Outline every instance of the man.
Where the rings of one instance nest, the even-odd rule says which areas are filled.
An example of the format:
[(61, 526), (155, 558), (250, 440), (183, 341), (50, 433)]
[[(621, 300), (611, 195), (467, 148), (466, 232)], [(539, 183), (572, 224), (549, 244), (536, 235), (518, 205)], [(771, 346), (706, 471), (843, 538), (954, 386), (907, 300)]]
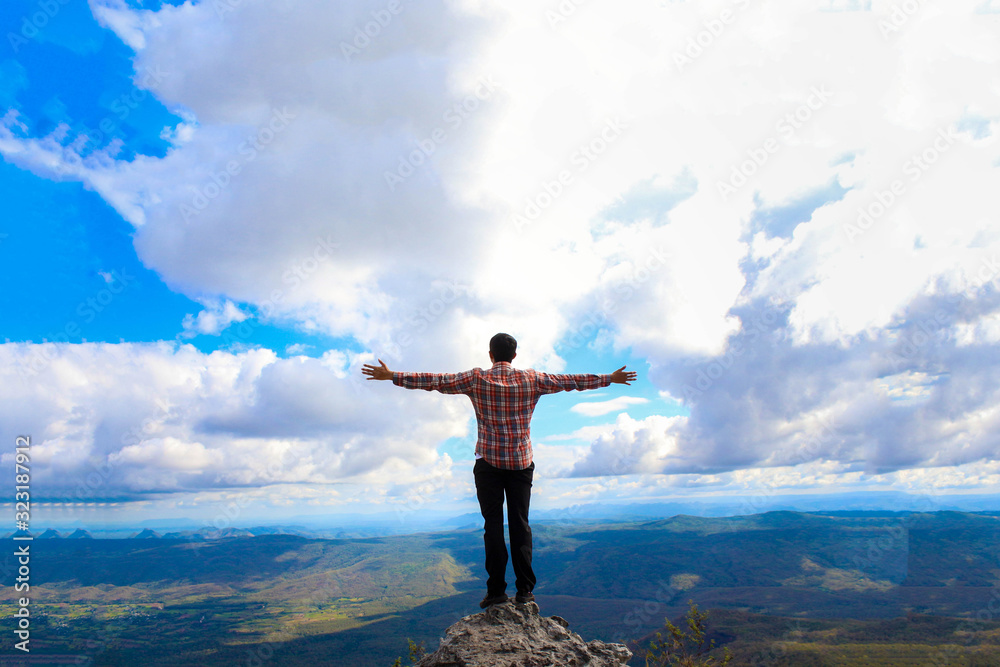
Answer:
[(528, 518), (530, 495), (534, 467), (530, 437), (530, 420), (539, 396), (562, 391), (596, 389), (613, 383), (628, 384), (636, 379), (636, 372), (625, 372), (624, 366), (610, 374), (549, 374), (530, 369), (524, 370), (514, 369), (510, 364), (516, 356), (516, 340), (508, 334), (498, 333), (490, 341), (489, 357), (494, 366), (488, 371), (478, 368), (454, 374), (392, 372), (380, 358), (378, 366), (364, 364), (362, 372), (370, 380), (392, 380), (395, 385), (411, 389), (435, 390), (448, 394), (464, 394), (470, 397), (476, 414), (478, 429), (474, 470), (477, 494), (484, 520), (485, 566), (488, 574), (487, 593), (480, 606), (484, 608), (507, 600), (505, 576), (508, 556), (503, 533), (503, 502), (506, 493), (509, 532), (517, 593), (515, 598), (520, 604), (534, 600), (533, 591), (536, 581), (532, 566), (532, 541)]

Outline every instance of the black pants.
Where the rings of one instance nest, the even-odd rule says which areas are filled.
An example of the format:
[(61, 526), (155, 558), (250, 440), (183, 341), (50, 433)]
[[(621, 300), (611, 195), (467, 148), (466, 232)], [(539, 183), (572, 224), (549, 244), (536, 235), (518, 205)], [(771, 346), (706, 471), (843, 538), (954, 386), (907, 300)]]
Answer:
[(508, 557), (503, 528), (504, 523), (503, 504), (506, 493), (509, 534), (517, 592), (532, 592), (536, 582), (532, 566), (532, 536), (528, 518), (534, 463), (522, 470), (507, 470), (492, 466), (483, 459), (477, 459), (474, 466), (474, 472), (477, 494), (484, 520), (485, 564), (488, 576), (487, 595), (493, 597), (505, 593), (507, 584), (505, 577)]

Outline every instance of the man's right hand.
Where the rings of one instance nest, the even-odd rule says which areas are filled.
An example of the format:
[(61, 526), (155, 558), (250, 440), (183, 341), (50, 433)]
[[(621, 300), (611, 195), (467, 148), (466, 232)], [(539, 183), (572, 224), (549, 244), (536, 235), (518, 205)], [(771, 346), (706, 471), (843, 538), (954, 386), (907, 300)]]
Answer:
[(368, 377), (368, 380), (393, 380), (393, 373), (380, 358), (378, 360), (380, 366), (376, 366), (368, 364), (363, 365), (362, 373)]
[(625, 372), (626, 365), (622, 367), (611, 374), (611, 382), (629, 385), (629, 383), (637, 379), (637, 372)]

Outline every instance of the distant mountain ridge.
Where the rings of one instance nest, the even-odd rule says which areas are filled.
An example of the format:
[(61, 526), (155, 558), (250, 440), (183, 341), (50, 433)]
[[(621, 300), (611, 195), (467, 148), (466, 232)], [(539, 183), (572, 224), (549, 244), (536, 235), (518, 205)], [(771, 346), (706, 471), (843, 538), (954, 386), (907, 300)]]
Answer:
[[(1000, 499), (995, 495), (929, 495), (886, 491), (814, 496), (807, 494), (779, 494), (611, 504), (605, 503), (589, 503), (560, 508), (532, 508), (532, 524), (577, 525), (610, 522), (632, 522), (658, 520), (679, 515), (712, 518), (762, 514), (779, 511), (832, 516), (898, 516), (917, 512), (946, 511), (987, 515), (1000, 515)], [(458, 515), (447, 511), (427, 508), (416, 511), (395, 510), (383, 512), (322, 517), (303, 515), (286, 516), (277, 524), (268, 524), (259, 518), (247, 519), (247, 524), (237, 527), (256, 535), (279, 533), (325, 539), (357, 538), (410, 534), (419, 532), (482, 528), (482, 519), (477, 511)], [(183, 517), (144, 519), (130, 526), (119, 524), (94, 524), (54, 527), (61, 531), (83, 528), (99, 539), (120, 539), (149, 528), (162, 536), (213, 539), (223, 536), (228, 527), (219, 529), (200, 520)]]
[[(313, 667), (331, 656), (353, 667), (387, 667), (406, 647), (406, 638), (435, 643), (443, 629), (472, 612), (485, 591), (481, 528), (362, 538), (321, 539), (285, 534), (245, 535), (240, 529), (213, 540), (196, 535), (170, 537), (146, 526), (146, 539), (44, 539), (32, 543), (32, 599), (66, 630), (51, 640), (66, 653), (73, 652), (71, 641), (87, 641), (111, 618), (132, 619), (119, 626), (124, 642), (107, 664), (142, 664), (169, 637), (174, 663), (219, 667), (247, 662), (247, 650), (271, 656), (265, 663), (287, 667)], [(537, 601), (546, 614), (565, 616), (582, 637), (618, 642), (640, 638), (662, 627), (663, 617), (678, 617), (692, 598), (703, 609), (733, 611), (736, 625), (761, 615), (791, 619), (892, 619), (911, 614), (965, 617), (989, 606), (998, 580), (996, 554), (1000, 552), (1000, 520), (994, 514), (945, 511), (930, 513), (807, 513), (782, 511), (753, 515), (715, 518), (683, 515), (634, 522), (580, 523), (542, 522), (533, 527)], [(17, 592), (0, 588), (0, 599), (10, 602)], [(247, 640), (237, 646), (225, 643), (235, 633)], [(276, 634), (289, 638), (277, 643), (267, 639)]]
[[(721, 516), (678, 513), (666, 515), (654, 509), (669, 506), (634, 504), (607, 511), (610, 518), (585, 517), (582, 510), (550, 510), (532, 511), (533, 525), (549, 525), (581, 528), (594, 525), (640, 523), (678, 527), (683, 521), (698, 526), (722, 525), (731, 527), (735, 525), (745, 526), (764, 525), (762, 521), (780, 522), (784, 518), (813, 516), (824, 517), (828, 520), (850, 518), (869, 520), (876, 519), (898, 520), (911, 515), (950, 513), (955, 516), (1000, 517), (1000, 511), (987, 510), (971, 512), (943, 509), (928, 513), (896, 510), (860, 510), (812, 511), (776, 510), (753, 514)], [(208, 540), (270, 535), (293, 535), (315, 539), (352, 539), (453, 530), (481, 530), (482, 518), (477, 514), (467, 514), (444, 520), (435, 528), (414, 528), (409, 532), (388, 531), (377, 526), (368, 529), (362, 524), (336, 529), (284, 524), (218, 528), (207, 526), (177, 530), (160, 530), (150, 525), (142, 524), (156, 523), (166, 528), (176, 524), (169, 521), (144, 522), (133, 528), (124, 527), (116, 528), (113, 536), (107, 535), (108, 530), (98, 531), (102, 535), (97, 539), (147, 538), (158, 537), (163, 539)], [(78, 527), (70, 537), (95, 537), (94, 533)], [(770, 519), (755, 519), (748, 524), (747, 517), (766, 517)], [(642, 512), (632, 512), (629, 508), (647, 508)], [(59, 534), (47, 534), (46, 537), (58, 538)], [(9, 538), (14, 533), (7, 533), (3, 538)], [(42, 537), (40, 533), (33, 533), (36, 538)], [(50, 528), (45, 532), (57, 530)]]

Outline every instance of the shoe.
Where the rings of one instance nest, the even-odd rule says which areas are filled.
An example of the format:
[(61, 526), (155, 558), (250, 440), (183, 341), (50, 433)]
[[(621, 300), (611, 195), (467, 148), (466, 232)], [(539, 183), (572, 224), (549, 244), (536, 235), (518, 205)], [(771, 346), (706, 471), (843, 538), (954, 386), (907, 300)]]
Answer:
[(488, 595), (480, 602), (480, 607), (484, 609), (490, 606), (508, 601), (508, 596), (504, 593), (492, 597)]
[(518, 603), (522, 604), (535, 601), (535, 597), (532, 592), (519, 592), (516, 594), (515, 601)]

